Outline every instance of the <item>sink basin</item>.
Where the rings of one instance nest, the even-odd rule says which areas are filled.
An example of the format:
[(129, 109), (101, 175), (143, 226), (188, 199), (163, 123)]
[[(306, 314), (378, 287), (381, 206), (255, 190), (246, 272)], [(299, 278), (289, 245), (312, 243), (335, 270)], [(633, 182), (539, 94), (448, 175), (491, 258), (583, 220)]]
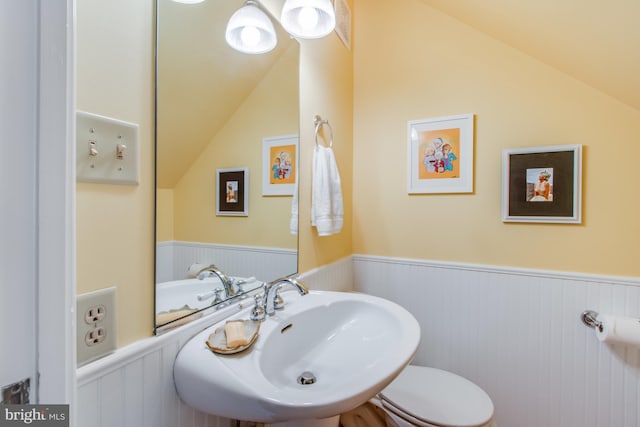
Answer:
[[(303, 297), (294, 292), (282, 293), (286, 307), (262, 322), (259, 338), (249, 350), (233, 355), (221, 355), (210, 352), (205, 343), (210, 334), (217, 328), (223, 327), (224, 321), (194, 336), (180, 351), (174, 364), (174, 377), (178, 393), (184, 402), (201, 411), (228, 418), (267, 423), (330, 418), (354, 408), (365, 402), (391, 382), (412, 359), (419, 343), (420, 329), (414, 317), (397, 304), (377, 297), (353, 293), (312, 291)], [(231, 318), (248, 319), (250, 307)], [(299, 378), (302, 374), (309, 384), (301, 384)]]

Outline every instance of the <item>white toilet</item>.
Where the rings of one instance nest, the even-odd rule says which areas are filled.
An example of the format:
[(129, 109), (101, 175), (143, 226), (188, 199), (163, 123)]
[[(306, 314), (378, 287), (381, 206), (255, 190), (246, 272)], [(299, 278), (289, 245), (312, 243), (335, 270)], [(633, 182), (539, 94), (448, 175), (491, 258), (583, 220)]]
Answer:
[(427, 427), (493, 427), (493, 404), (486, 392), (472, 382), (460, 376), (438, 369), (408, 365), (392, 383), (367, 403), (341, 416), (340, 422), (342, 427), (408, 427), (412, 426)]

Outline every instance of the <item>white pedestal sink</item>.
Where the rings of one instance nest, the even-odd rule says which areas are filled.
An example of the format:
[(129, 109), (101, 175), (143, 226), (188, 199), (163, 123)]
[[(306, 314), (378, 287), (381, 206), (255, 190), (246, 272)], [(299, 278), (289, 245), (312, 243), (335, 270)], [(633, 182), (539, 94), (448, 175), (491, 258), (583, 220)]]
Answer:
[[(210, 351), (204, 343), (214, 330), (223, 326), (224, 322), (217, 324), (193, 337), (180, 351), (174, 364), (174, 377), (178, 393), (184, 402), (201, 411), (228, 418), (267, 423), (283, 423), (282, 427), (293, 425), (326, 426), (337, 425), (337, 415), (350, 410), (365, 402), (391, 382), (412, 359), (417, 349), (420, 335), (419, 325), (413, 316), (397, 304), (377, 297), (353, 293), (311, 291), (308, 295), (300, 296), (295, 292), (284, 292), (285, 308), (263, 321), (258, 339), (250, 349), (234, 355), (219, 355)], [(231, 319), (248, 319), (250, 308), (235, 314)], [(303, 374), (309, 384), (301, 384), (298, 379)]]

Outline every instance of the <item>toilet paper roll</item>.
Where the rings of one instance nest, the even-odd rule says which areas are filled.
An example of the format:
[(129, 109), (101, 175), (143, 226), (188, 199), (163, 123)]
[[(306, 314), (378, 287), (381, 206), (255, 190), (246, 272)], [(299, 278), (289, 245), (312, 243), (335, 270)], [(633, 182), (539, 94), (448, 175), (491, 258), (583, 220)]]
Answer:
[(208, 266), (209, 265), (198, 263), (193, 263), (188, 267), (187, 271), (188, 277), (192, 278), (196, 277), (199, 271)]
[(627, 317), (618, 317), (606, 315), (598, 315), (597, 320), (601, 323), (596, 328), (596, 336), (599, 341), (607, 343), (632, 345), (640, 347), (640, 319)]

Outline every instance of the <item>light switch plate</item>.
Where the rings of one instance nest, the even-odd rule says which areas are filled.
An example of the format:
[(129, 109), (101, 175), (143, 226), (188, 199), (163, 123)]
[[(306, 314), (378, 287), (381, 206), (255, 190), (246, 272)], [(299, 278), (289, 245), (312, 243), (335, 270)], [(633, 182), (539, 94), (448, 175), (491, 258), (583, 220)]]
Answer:
[(139, 125), (86, 112), (77, 111), (76, 152), (76, 171), (77, 181), (81, 182), (134, 185), (139, 184), (140, 145), (139, 140)]
[(104, 356), (116, 350), (116, 287), (111, 287), (92, 292), (77, 295), (76, 313), (77, 317), (77, 360), (79, 366)]

